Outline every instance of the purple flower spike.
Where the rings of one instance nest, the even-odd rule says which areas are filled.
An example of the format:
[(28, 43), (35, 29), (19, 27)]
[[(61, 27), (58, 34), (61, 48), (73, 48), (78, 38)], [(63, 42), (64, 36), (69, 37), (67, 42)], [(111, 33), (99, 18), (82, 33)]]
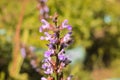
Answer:
[[(55, 77), (51, 75), (54, 73), (55, 73), (56, 77), (56, 80), (71, 80), (71, 76), (67, 77), (69, 78), (64, 79), (63, 76), (63, 69), (71, 62), (68, 57), (65, 53), (65, 48), (69, 46), (72, 41), (71, 34), (72, 36), (72, 25), (71, 27), (68, 23), (68, 21), (69, 20), (65, 19), (60, 26), (57, 23), (57, 17), (55, 17), (58, 15), (56, 15), (54, 16), (53, 17), (53, 22), (55, 23), (54, 26), (43, 19), (42, 21), (43, 25), (41, 26), (40, 31), (41, 32), (46, 30), (46, 32), (44, 32), (45, 37), (44, 35), (43, 37), (42, 35), (41, 40), (46, 40), (50, 43), (47, 44), (48, 48), (48, 49), (49, 50), (45, 51), (44, 56), (44, 61), (43, 59), (42, 63), (43, 61), (42, 68), (44, 71), (44, 73), (48, 75), (48, 78), (46, 78), (52, 80), (55, 79)], [(66, 28), (68, 31), (68, 33), (63, 36), (60, 35), (61, 32), (60, 31)], [(45, 80), (47, 79), (43, 77), (43, 78), (40, 79)], [(51, 32), (47, 30), (51, 30), (53, 32)]]
[(57, 41), (57, 39), (52, 38), (50, 39), (50, 43), (51, 43), (55, 44)]

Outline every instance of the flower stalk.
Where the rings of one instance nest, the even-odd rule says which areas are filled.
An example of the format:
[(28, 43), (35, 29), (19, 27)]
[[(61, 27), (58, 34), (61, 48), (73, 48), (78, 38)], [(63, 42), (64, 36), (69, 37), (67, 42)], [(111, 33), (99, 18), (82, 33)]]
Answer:
[[(45, 35), (46, 36), (41, 36), (40, 40), (41, 39), (42, 40), (46, 40), (50, 43), (46, 45), (48, 46), (48, 48), (47, 52), (46, 50), (44, 54), (44, 59), (42, 63), (43, 63), (42, 66), (43, 71), (44, 69), (44, 73), (48, 75), (48, 78), (42, 77), (41, 80), (72, 80), (70, 79), (64, 79), (63, 76), (63, 69), (71, 62), (65, 53), (65, 48), (69, 46), (73, 41), (71, 37), (72, 33), (72, 27), (68, 24), (68, 20), (65, 20), (61, 23), (63, 24), (58, 25), (58, 16), (56, 13), (52, 18), (54, 25), (50, 24), (50, 23), (43, 19), (40, 21), (43, 23), (39, 30), (39, 31), (44, 33)], [(63, 30), (65, 29), (69, 30), (67, 31), (69, 32), (62, 37), (60, 34), (62, 30)], [(53, 75), (54, 73), (56, 76), (55, 78)], [(52, 33), (49, 32), (53, 31), (52, 32)]]

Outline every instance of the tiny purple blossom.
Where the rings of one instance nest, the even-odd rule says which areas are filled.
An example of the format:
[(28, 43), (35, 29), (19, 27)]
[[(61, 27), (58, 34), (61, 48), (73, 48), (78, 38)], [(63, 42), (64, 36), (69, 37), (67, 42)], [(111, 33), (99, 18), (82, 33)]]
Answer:
[(49, 43), (51, 44), (48, 44), (49, 49), (55, 49), (56, 48), (54, 44), (53, 43)]
[(66, 34), (63, 38), (63, 42), (67, 42), (67, 41), (71, 40), (71, 34), (67, 33), (69, 34)]
[(65, 63), (63, 62), (62, 61), (60, 65), (63, 67), (65, 67)]
[(72, 29), (73, 28), (69, 25), (68, 24), (67, 28), (70, 32)]
[(48, 80), (44, 77), (42, 77), (41, 80)]
[(67, 28), (70, 32), (72, 29), (73, 28), (69, 25), (68, 24), (68, 20), (66, 18), (62, 23), (62, 27), (61, 25), (62, 29)]
[(46, 5), (44, 8), (44, 11), (48, 13), (49, 11), (49, 9)]
[(66, 58), (65, 54), (58, 54), (58, 57), (60, 61), (64, 61)]
[(64, 61), (66, 58), (65, 54), (63, 53), (65, 52), (63, 48), (58, 54), (58, 57), (60, 61)]
[(55, 38), (51, 38), (50, 40), (50, 44), (51, 43), (55, 44), (58, 40)]
[(46, 51), (44, 55), (45, 58), (46, 56), (46, 58), (51, 56), (52, 52), (50, 51)]
[(43, 27), (42, 26), (39, 28), (39, 32), (42, 32), (43, 31)]
[(46, 74), (52, 74), (53, 73), (53, 69), (50, 67), (49, 69), (48, 67), (46, 71), (43, 72)]
[(45, 6), (40, 9), (40, 13), (42, 16), (45, 12), (48, 13), (49, 12), (49, 8), (46, 6)]
[(44, 63), (43, 65), (42, 63), (42, 68), (45, 69), (49, 68), (50, 66), (51, 68), (51, 64), (49, 63)]
[(46, 35), (45, 39), (48, 40), (50, 40), (52, 36), (48, 33), (46, 32), (43, 33)]
[(41, 61), (44, 63), (49, 63), (50, 60), (51, 62), (51, 57), (47, 57), (49, 58), (45, 58)]
[(25, 58), (26, 56), (26, 52), (25, 48), (22, 48), (20, 49), (22, 57)]
[(44, 40), (46, 38), (42, 36), (41, 35), (40, 40)]
[(70, 62), (71, 64), (71, 59), (70, 61), (67, 57), (64, 62), (65, 64), (66, 67)]
[(42, 26), (40, 27), (39, 32), (43, 32), (43, 30), (48, 29), (50, 28), (50, 24), (44, 19), (42, 19), (41, 22), (42, 22)]
[(40, 39), (43, 40), (50, 40), (52, 36), (53, 35), (48, 34), (50, 33), (44, 32), (44, 35), (46, 36), (41, 36)]
[(68, 20), (66, 18), (62, 23), (62, 28), (67, 28), (68, 24)]
[(63, 49), (57, 54), (60, 54), (65, 53), (65, 50)]
[(44, 13), (44, 9), (40, 9), (40, 14), (43, 15)]

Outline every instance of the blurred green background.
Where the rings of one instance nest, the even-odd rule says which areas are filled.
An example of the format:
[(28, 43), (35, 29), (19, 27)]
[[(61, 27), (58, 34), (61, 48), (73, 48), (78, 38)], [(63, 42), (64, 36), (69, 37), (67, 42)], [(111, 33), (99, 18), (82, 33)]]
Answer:
[[(120, 80), (120, 0), (48, 0), (47, 4), (50, 10), (49, 15), (53, 15), (56, 11), (59, 15), (59, 23), (61, 23), (64, 19), (68, 19), (69, 20), (69, 24), (72, 25), (73, 29), (73, 35), (74, 43), (67, 49), (67, 53), (73, 61), (70, 66), (67, 66), (65, 70), (65, 76), (69, 75), (69, 73), (73, 75), (73, 80)], [(39, 61), (41, 61), (43, 57), (43, 52), (47, 49), (46, 44), (47, 42), (42, 41), (38, 38), (43, 34), (39, 33), (39, 27), (41, 24), (39, 20), (39, 11), (36, 7), (38, 3), (36, 0), (1, 0), (0, 3), (0, 80), (40, 80), (40, 77), (44, 74), (42, 73), (38, 73), (34, 70), (30, 64), (30, 59), (28, 58), (23, 59), (20, 52), (20, 46), (16, 47), (17, 45), (24, 44), (28, 47), (33, 46), (31, 47), (35, 47), (34, 54), (37, 55)]]

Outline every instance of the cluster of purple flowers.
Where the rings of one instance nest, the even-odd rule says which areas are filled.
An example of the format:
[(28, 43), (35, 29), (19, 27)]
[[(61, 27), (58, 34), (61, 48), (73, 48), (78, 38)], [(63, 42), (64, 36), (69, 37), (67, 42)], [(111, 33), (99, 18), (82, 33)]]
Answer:
[(28, 58), (30, 61), (30, 65), (31, 63), (32, 68), (36, 70), (36, 72), (40, 73), (39, 62), (38, 58), (37, 57), (34, 53), (35, 49), (36, 48), (32, 46), (28, 47), (24, 44), (21, 44), (21, 50), (20, 48), (21, 53), (21, 57), (22, 55), (23, 59)]
[[(41, 80), (54, 80), (56, 78), (56, 80), (64, 80), (63, 78), (63, 68), (65, 67), (71, 62), (69, 58), (65, 53), (65, 48), (69, 46), (73, 41), (71, 37), (72, 33), (72, 27), (68, 24), (68, 20), (66, 19), (63, 21), (61, 25), (57, 25), (57, 18), (56, 16), (53, 20), (53, 21), (55, 24), (53, 25), (48, 22), (44, 19), (41, 19), (42, 25), (39, 30), (39, 32), (43, 32), (45, 36), (41, 36), (40, 40), (41, 38), (41, 40), (45, 40), (49, 41), (49, 44), (47, 44), (48, 48), (48, 49), (49, 50), (45, 51), (44, 56), (44, 60), (42, 61), (43, 65), (42, 63), (42, 68), (44, 71), (44, 73), (48, 75), (48, 78), (42, 77)], [(60, 34), (62, 29), (66, 29), (68, 30), (67, 34), (66, 34), (62, 37)], [(71, 80), (71, 76), (70, 76), (66, 79), (65, 80)], [(54, 77), (52, 75), (54, 72), (56, 75), (56, 77)]]
[(49, 14), (49, 9), (46, 4), (47, 0), (38, 0), (39, 4), (37, 6), (38, 10), (39, 8), (40, 15), (40, 19), (45, 18), (43, 19), (47, 19), (49, 17), (48, 12)]

